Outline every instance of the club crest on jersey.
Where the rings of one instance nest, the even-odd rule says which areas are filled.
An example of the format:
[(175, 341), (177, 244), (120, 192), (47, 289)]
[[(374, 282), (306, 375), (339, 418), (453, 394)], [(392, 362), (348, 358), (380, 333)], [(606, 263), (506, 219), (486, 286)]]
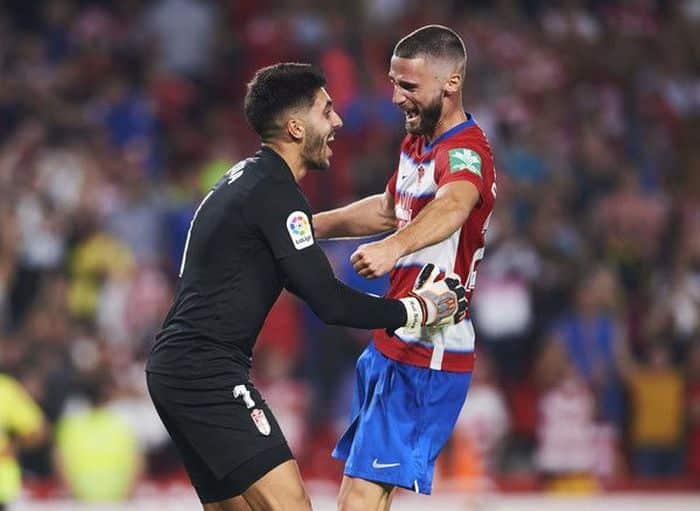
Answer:
[(287, 217), (286, 224), (287, 229), (295, 248), (298, 250), (308, 247), (314, 244), (313, 234), (310, 222), (307, 215), (302, 211), (294, 211)]
[(418, 185), (420, 185), (425, 173), (425, 169), (424, 169), (423, 165), (420, 165), (417, 170), (418, 178), (417, 183), (418, 181)]
[(251, 413), (251, 417), (254, 423), (261, 434), (265, 436), (269, 436), (271, 432), (271, 427), (263, 410), (255, 408)]
[(481, 166), (482, 168), (482, 161), (480, 156), (473, 150), (465, 148), (458, 148), (449, 150), (449, 156), (450, 172), (454, 173), (463, 170), (467, 170), (481, 177), (482, 177)]

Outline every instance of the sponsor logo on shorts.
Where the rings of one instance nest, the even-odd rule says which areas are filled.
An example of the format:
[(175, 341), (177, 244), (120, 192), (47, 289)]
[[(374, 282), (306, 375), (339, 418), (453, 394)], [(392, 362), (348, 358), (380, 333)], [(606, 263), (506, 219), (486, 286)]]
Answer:
[(251, 413), (251, 417), (254, 423), (261, 434), (265, 436), (269, 436), (271, 432), (271, 427), (263, 410), (259, 409), (254, 409)]
[(390, 468), (400, 466), (400, 463), (379, 463), (378, 459), (376, 457), (373, 461), (372, 466), (373, 468), (378, 469)]

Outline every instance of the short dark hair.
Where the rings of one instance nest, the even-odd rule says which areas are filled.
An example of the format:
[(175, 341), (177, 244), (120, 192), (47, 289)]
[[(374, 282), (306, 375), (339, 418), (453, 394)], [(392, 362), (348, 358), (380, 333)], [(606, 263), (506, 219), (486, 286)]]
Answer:
[(395, 56), (403, 58), (416, 58), (421, 57), (442, 58), (452, 59), (461, 63), (466, 63), (466, 51), (464, 43), (461, 37), (453, 30), (447, 27), (440, 25), (428, 25), (418, 29), (402, 38), (396, 45), (393, 52)]
[(264, 140), (268, 139), (276, 135), (280, 127), (277, 123), (279, 115), (292, 108), (309, 107), (313, 104), (317, 91), (327, 83), (324, 74), (316, 67), (310, 64), (298, 63), (279, 63), (258, 70), (251, 81), (247, 85), (247, 91), (244, 102), (244, 110), (247, 121), (255, 132)]

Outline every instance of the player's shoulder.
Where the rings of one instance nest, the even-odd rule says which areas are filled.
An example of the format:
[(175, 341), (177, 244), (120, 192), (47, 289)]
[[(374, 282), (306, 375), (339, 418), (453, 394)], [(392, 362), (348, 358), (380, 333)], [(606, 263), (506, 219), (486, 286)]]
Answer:
[(486, 135), (471, 115), (467, 121), (453, 131), (449, 136), (440, 141), (435, 147), (435, 158), (440, 168), (449, 169), (451, 173), (463, 170), (468, 170), (482, 178), (491, 175), (494, 164), (494, 158)]
[(221, 180), (225, 184), (230, 185), (242, 179), (242, 182), (251, 182), (256, 183), (268, 179), (273, 180), (280, 180), (286, 170), (284, 160), (275, 153), (271, 149), (263, 147), (253, 155), (241, 160), (232, 166), (224, 175)]
[(455, 149), (464, 148), (473, 150), (478, 152), (485, 156), (492, 156), (491, 148), (486, 134), (476, 121), (471, 116), (469, 121), (465, 127), (457, 132), (453, 136), (446, 139), (443, 144), (440, 144), (442, 150), (448, 152)]
[(220, 179), (215, 186), (215, 191), (220, 190), (235, 196), (248, 196), (254, 193), (268, 188), (291, 189), (296, 187), (290, 170), (282, 158), (269, 148), (264, 147), (253, 155), (238, 162), (229, 169)]

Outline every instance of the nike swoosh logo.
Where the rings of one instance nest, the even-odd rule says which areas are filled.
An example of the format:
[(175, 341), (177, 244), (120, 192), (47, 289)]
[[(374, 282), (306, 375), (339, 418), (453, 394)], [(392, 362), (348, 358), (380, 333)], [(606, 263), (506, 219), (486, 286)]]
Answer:
[(383, 463), (379, 463), (377, 458), (376, 457), (373, 461), (372, 466), (373, 468), (378, 469), (388, 468), (400, 466), (400, 463), (389, 463), (387, 464)]

